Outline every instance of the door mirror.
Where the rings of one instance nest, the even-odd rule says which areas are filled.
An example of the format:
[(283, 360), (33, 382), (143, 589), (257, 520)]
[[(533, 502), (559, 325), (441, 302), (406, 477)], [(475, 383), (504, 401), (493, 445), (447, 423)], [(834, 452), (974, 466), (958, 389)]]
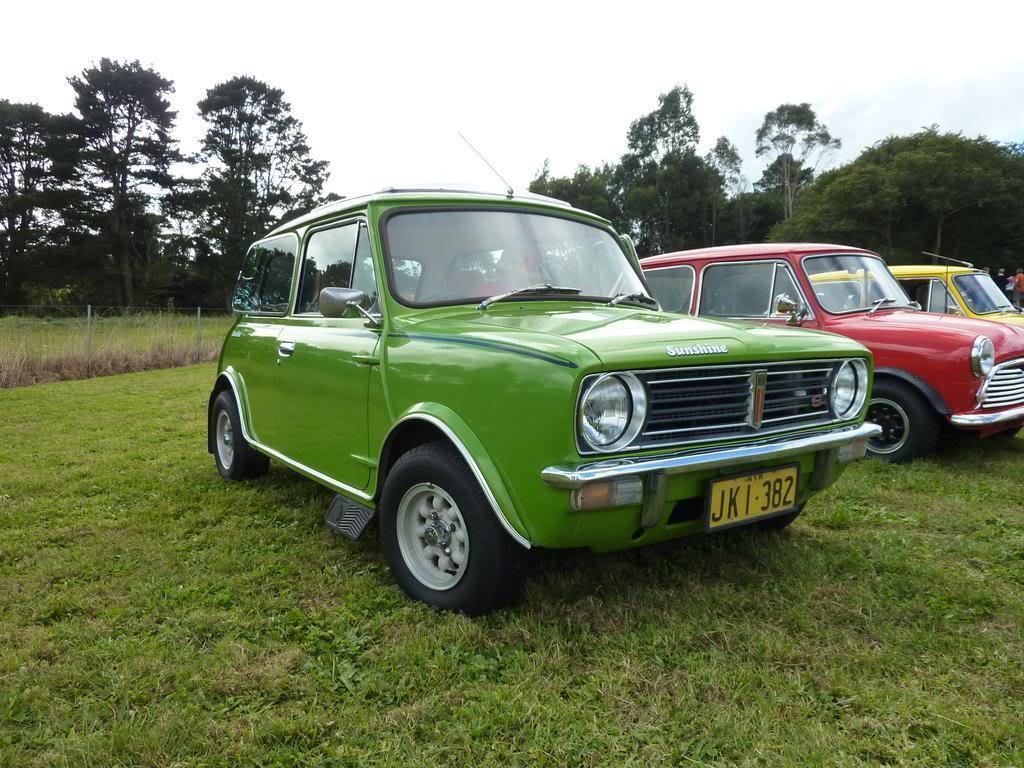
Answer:
[(798, 301), (793, 299), (788, 294), (782, 293), (775, 297), (776, 311), (777, 314), (789, 314), (787, 324), (792, 325), (800, 325), (807, 313)]
[(776, 297), (776, 312), (779, 314), (790, 314), (796, 312), (798, 308), (798, 303), (784, 292)]
[(319, 311), (324, 317), (335, 318), (348, 318), (361, 316), (361, 303), (365, 298), (364, 292), (360, 290), (336, 287), (328, 287), (321, 290), (319, 297)]

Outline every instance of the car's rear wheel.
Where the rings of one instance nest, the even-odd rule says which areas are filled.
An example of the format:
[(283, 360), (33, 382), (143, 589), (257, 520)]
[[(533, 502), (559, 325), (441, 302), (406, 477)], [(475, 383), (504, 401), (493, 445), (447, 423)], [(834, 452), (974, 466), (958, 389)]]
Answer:
[(502, 528), (481, 489), (461, 456), (446, 443), (430, 443), (413, 448), (398, 459), (387, 475), (380, 504), (380, 524), (383, 547), (395, 580), (409, 596), (441, 609), (458, 611), (471, 615), (483, 614), (508, 602), (518, 595), (526, 574), (527, 552)]
[(237, 404), (231, 392), (226, 389), (218, 395), (214, 402), (209, 424), (211, 432), (214, 459), (219, 473), (225, 478), (239, 480), (261, 476), (267, 472), (269, 465), (269, 458), (252, 447), (244, 438)]
[(883, 430), (882, 435), (870, 441), (867, 447), (869, 454), (893, 463), (903, 463), (934, 452), (940, 431), (940, 423), (932, 408), (920, 395), (907, 385), (900, 382), (883, 380), (876, 381), (865, 419), (880, 426)]

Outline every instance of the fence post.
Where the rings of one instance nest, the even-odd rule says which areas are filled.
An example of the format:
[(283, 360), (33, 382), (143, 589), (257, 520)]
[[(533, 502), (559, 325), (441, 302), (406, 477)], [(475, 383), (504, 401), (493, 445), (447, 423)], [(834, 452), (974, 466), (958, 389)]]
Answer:
[(91, 366), (91, 361), (93, 349), (93, 325), (91, 303), (87, 307), (87, 340), (86, 347), (88, 364)]
[(201, 310), (201, 307), (196, 307), (196, 328), (195, 351), (195, 361), (197, 362), (201, 361), (202, 347)]

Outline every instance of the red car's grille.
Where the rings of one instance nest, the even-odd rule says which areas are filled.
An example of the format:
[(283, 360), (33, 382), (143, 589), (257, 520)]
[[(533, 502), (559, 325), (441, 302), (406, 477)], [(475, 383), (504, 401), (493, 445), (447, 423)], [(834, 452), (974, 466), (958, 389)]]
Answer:
[(984, 391), (981, 407), (986, 408), (1000, 408), (1024, 403), (1024, 361), (1018, 361), (1010, 365), (1001, 366), (992, 373)]

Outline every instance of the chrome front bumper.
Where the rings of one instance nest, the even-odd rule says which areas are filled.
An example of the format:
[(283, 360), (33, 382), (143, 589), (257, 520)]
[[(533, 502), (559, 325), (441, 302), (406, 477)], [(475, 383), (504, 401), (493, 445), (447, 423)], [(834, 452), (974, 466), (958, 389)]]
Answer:
[(1001, 411), (986, 413), (952, 414), (950, 421), (953, 426), (969, 428), (980, 428), (997, 425), (1019, 420), (1024, 420), (1024, 405)]
[(621, 478), (640, 478), (643, 483), (640, 524), (642, 528), (651, 528), (659, 524), (668, 493), (670, 475), (729, 467), (745, 464), (770, 462), (812, 452), (816, 454), (811, 487), (817, 489), (824, 488), (833, 480), (835, 465), (862, 457), (866, 451), (867, 441), (882, 434), (881, 428), (871, 422), (857, 426), (785, 439), (768, 440), (758, 443), (668, 454), (649, 457), (633, 457), (590, 462), (574, 466), (550, 466), (542, 471), (542, 482), (553, 488), (577, 491), (589, 483), (615, 480)]
[(858, 426), (786, 439), (712, 449), (699, 452), (690, 451), (647, 457), (634, 457), (585, 463), (575, 467), (551, 466), (542, 471), (542, 480), (549, 486), (562, 489), (576, 489), (591, 481), (654, 473), (675, 474), (728, 467), (739, 464), (772, 461), (806, 453), (851, 446), (861, 441), (865, 442), (883, 433), (881, 428), (870, 422)]

